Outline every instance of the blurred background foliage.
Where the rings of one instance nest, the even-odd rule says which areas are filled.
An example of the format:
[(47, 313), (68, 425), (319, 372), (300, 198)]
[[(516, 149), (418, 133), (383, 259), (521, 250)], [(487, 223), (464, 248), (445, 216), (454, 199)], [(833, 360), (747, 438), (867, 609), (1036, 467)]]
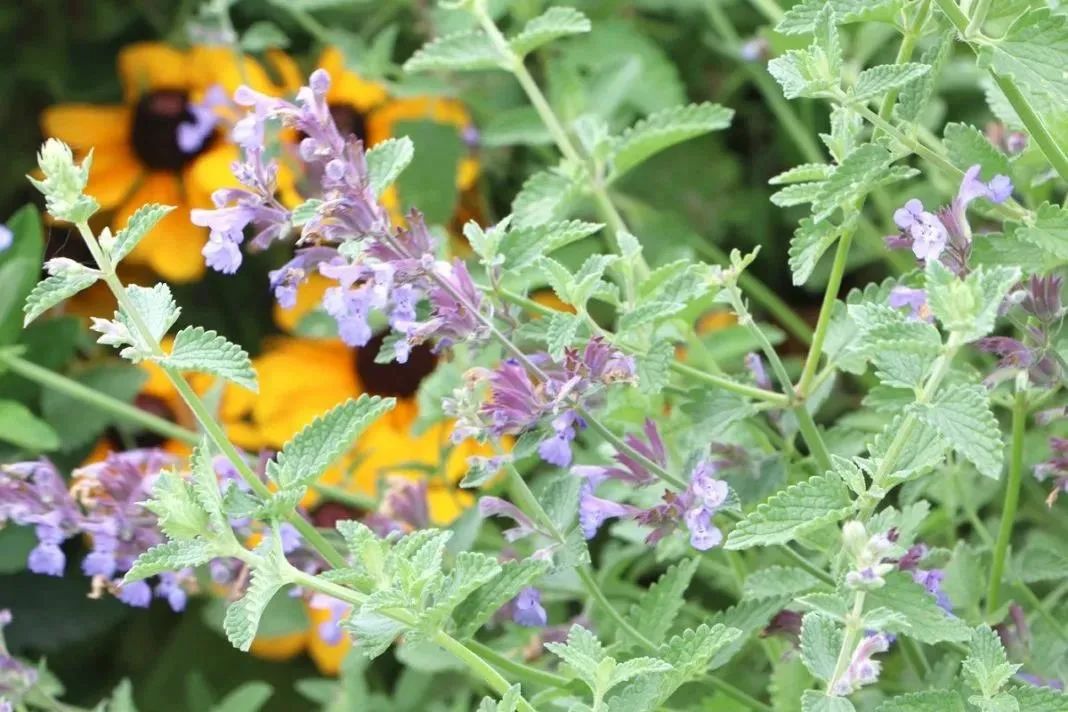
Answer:
[[(690, 101), (716, 101), (737, 111), (730, 130), (686, 142), (648, 162), (616, 186), (625, 212), (656, 263), (687, 255), (713, 260), (732, 248), (762, 250), (753, 272), (810, 322), (818, 306), (819, 274), (803, 289), (792, 286), (786, 259), (788, 243), (800, 213), (770, 205), (768, 179), (793, 165), (819, 160), (823, 149), (815, 137), (827, 128), (827, 111), (815, 101), (786, 102), (764, 68), (765, 57), (807, 40), (772, 35), (776, 5), (755, 0), (593, 0), (573, 3), (594, 21), (591, 35), (556, 44), (529, 62), (566, 121), (595, 110), (616, 130), (651, 112)], [(438, 9), (431, 0), (253, 0), (199, 4), (189, 0), (30, 0), (0, 4), (0, 97), (0, 216), (36, 199), (26, 179), (42, 136), (37, 117), (46, 106), (63, 102), (110, 103), (122, 99), (115, 64), (120, 49), (136, 41), (162, 39), (180, 46), (196, 37), (219, 37), (233, 27), (249, 53), (279, 46), (310, 69), (322, 44), (336, 45), (365, 77), (387, 81), (397, 96), (436, 93), (455, 96), (467, 106), (481, 135), (480, 209), (485, 223), (502, 218), (527, 175), (555, 160), (555, 151), (512, 79), (504, 73), (465, 74), (459, 77), (404, 78), (398, 67), (428, 37), (454, 30), (463, 19)], [(265, 709), (289, 710), (345, 692), (349, 704), (365, 699), (359, 656), (348, 656), (342, 685), (311, 680), (319, 674), (308, 658), (274, 662), (235, 652), (213, 626), (210, 606), (199, 600), (178, 617), (162, 606), (137, 612), (114, 601), (87, 599), (84, 579), (39, 577), (22, 571), (32, 539), (24, 529), (0, 529), (0, 606), (18, 612), (7, 639), (14, 653), (47, 657), (49, 667), (66, 685), (65, 701), (86, 705), (109, 693), (122, 678), (130, 678), (142, 710), (252, 709), (264, 690), (240, 685), (266, 679), (276, 688)], [(209, 272), (203, 281), (175, 288), (184, 322), (217, 329), (256, 354), (272, 327), (265, 273), (285, 256), (267, 253), (232, 278)], [(458, 192), (441, 189), (440, 165), (455, 166), (458, 143), (424, 126), (412, 125), (418, 156), (401, 187), (405, 203), (417, 203), (441, 220), (457, 211)], [(438, 684), (430, 672), (402, 668), (385, 655), (375, 679), (394, 710), (469, 709), (464, 687)], [(940, 96), (928, 110), (932, 126), (947, 114), (981, 127), (989, 119), (972, 62), (960, 62), (946, 70)], [(41, 321), (22, 336), (30, 361), (59, 369), (90, 342), (75, 316)], [(855, 251), (847, 288), (881, 278), (891, 269), (880, 246), (892, 213), (879, 207)], [(848, 38), (861, 52), (846, 52), (871, 64), (893, 61), (892, 29), (873, 24)], [(88, 376), (95, 386), (129, 401), (136, 395), (141, 378), (126, 365)], [(30, 403), (41, 399), (38, 387), (4, 373), (0, 378), (3, 397)], [(544, 9), (540, 0), (514, 0), (506, 9), (519, 24)], [(92, 445), (92, 437), (54, 456), (62, 470), (78, 464)], [(48, 254), (65, 249), (71, 236), (64, 226), (46, 226)], [(888, 206), (899, 205), (901, 196), (890, 193)], [(58, 401), (56, 413), (73, 405)], [(236, 699), (223, 697), (241, 687)]]

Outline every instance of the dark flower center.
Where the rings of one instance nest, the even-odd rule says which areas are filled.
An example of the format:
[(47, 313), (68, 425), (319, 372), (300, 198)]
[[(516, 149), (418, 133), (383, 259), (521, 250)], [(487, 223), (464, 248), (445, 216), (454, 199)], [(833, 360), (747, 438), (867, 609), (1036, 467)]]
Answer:
[(347, 104), (329, 104), (329, 110), (340, 133), (343, 137), (352, 134), (362, 141), (366, 142), (366, 122), (364, 114), (351, 105)]
[(328, 501), (317, 506), (310, 515), (313, 523), (317, 528), (334, 529), (338, 521), (358, 519), (367, 512), (336, 502)]
[(365, 346), (358, 349), (356, 356), (356, 371), (365, 392), (374, 395), (404, 398), (414, 396), (422, 380), (434, 370), (437, 360), (430, 347), (424, 344), (413, 347), (406, 363), (376, 363), (375, 358), (381, 347), (386, 334), (382, 332), (374, 336)]
[(184, 151), (178, 143), (178, 129), (181, 124), (194, 122), (194, 117), (189, 108), (187, 92), (178, 90), (159, 90), (144, 95), (136, 106), (132, 128), (131, 141), (133, 149), (142, 163), (153, 170), (176, 171), (182, 169), (211, 146), (216, 139), (214, 132), (194, 151)]

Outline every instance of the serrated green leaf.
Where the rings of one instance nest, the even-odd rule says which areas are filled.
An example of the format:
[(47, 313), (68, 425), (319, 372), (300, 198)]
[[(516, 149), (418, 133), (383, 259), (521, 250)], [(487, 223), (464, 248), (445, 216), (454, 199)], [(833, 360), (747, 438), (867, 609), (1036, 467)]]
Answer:
[(727, 128), (733, 116), (733, 110), (712, 103), (704, 103), (678, 107), (674, 107), (652, 114), (625, 131), (614, 142), (609, 159), (612, 166), (609, 182), (617, 179), (652, 156), (676, 144), (715, 130)]
[(822, 190), (822, 182), (811, 182), (807, 183), (795, 183), (784, 187), (771, 195), (769, 200), (775, 205), (781, 207), (791, 207), (811, 203), (817, 200)]
[(689, 559), (669, 567), (647, 591), (640, 602), (631, 606), (627, 617), (638, 631), (648, 639), (659, 645), (667, 636), (675, 619), (685, 602), (685, 594), (697, 567), (697, 559)]
[(812, 221), (819, 222), (829, 217), (839, 208), (852, 212), (856, 203), (870, 192), (880, 186), (913, 174), (906, 167), (902, 173), (889, 166), (893, 158), (887, 149), (877, 144), (868, 143), (860, 146), (846, 155), (837, 167), (833, 175), (822, 184), (822, 190), (812, 204)]
[(187, 540), (169, 541), (152, 547), (140, 555), (122, 579), (125, 584), (144, 579), (168, 571), (176, 571), (184, 568), (202, 565), (218, 555), (212, 543), (200, 538)]
[(501, 68), (506, 65), (507, 57), (498, 50), (486, 33), (480, 30), (474, 30), (447, 35), (430, 41), (409, 58), (403, 66), (404, 71), (409, 73), (440, 70), (468, 71)]
[(212, 459), (209, 439), (205, 436), (194, 450), (189, 459), (191, 474), (191, 485), (193, 494), (200, 506), (207, 514), (212, 524), (218, 532), (230, 530), (227, 517), (224, 511), (223, 495)]
[(502, 235), (498, 250), (503, 257), (507, 268), (517, 270), (525, 268), (535, 263), (540, 257), (550, 254), (554, 251), (594, 234), (602, 228), (603, 224), (574, 220), (548, 223), (514, 229)]
[(54, 429), (47, 423), (39, 418), (19, 402), (8, 400), (0, 400), (0, 442), (6, 442), (32, 452), (52, 451), (60, 446), (60, 441)]
[(597, 688), (598, 668), (600, 663), (605, 660), (611, 660), (606, 654), (603, 646), (594, 634), (581, 625), (575, 624), (570, 629), (565, 643), (547, 642), (544, 647), (550, 652), (559, 658), (573, 670), (577, 676), (589, 685), (593, 689)]
[(931, 690), (900, 695), (886, 700), (877, 707), (874, 712), (964, 712), (963, 701), (958, 693), (948, 690)]
[(559, 171), (545, 170), (534, 174), (527, 179), (513, 201), (513, 226), (518, 229), (533, 227), (561, 220), (566, 217), (571, 206), (581, 192), (580, 187), (574, 179)]
[(802, 286), (811, 276), (821, 258), (843, 233), (843, 228), (826, 220), (816, 223), (810, 218), (805, 218), (800, 223), (790, 241), (789, 252), (789, 265), (791, 269), (793, 285)]
[(1064, 712), (1068, 707), (1068, 700), (1063, 692), (1055, 690), (1049, 687), (1038, 687), (1031, 685), (1015, 686), (1011, 688), (1011, 694), (1019, 704), (1020, 712)]
[(950, 161), (959, 168), (965, 171), (975, 164), (981, 165), (981, 175), (1011, 175), (1011, 167), (1008, 157), (992, 145), (983, 133), (975, 127), (960, 123), (949, 123), (944, 130), (944, 141), (949, 154)]
[(803, 569), (793, 567), (771, 566), (751, 573), (745, 580), (743, 590), (743, 595), (762, 598), (770, 596), (793, 596), (805, 593), (821, 585), (821, 581)]
[(974, 464), (981, 474), (994, 479), (1000, 478), (1003, 465), (1003, 446), (999, 424), (991, 409), (987, 390), (980, 385), (964, 384), (955, 384), (942, 388), (930, 404), (916, 408), (915, 413), (920, 420), (938, 431), (958, 453)]
[(987, 335), (992, 331), (1002, 302), (1012, 287), (1020, 280), (1020, 269), (1013, 267), (980, 267), (961, 279), (937, 260), (928, 261), (925, 272), (929, 306), (933, 314), (946, 329), (957, 333), (963, 341), (971, 341)]
[(160, 527), (171, 540), (191, 540), (199, 538), (206, 530), (209, 522), (209, 517), (197, 498), (190, 481), (174, 470), (164, 470), (157, 477), (152, 488), (152, 497), (144, 506), (157, 515)]
[(812, 33), (817, 17), (826, 4), (833, 9), (837, 24), (846, 24), (867, 21), (893, 22), (897, 11), (900, 7), (902, 0), (804, 0), (789, 9), (784, 15), (775, 30), (788, 35)]
[(932, 644), (947, 641), (965, 641), (972, 635), (969, 627), (961, 620), (944, 611), (938, 604), (934, 596), (905, 573), (895, 572), (885, 576), (886, 584), (882, 587), (867, 592), (866, 609), (883, 607), (903, 615), (904, 624), (891, 624), (888, 631), (909, 636), (923, 643)]
[(897, 90), (922, 77), (930, 71), (930, 65), (915, 63), (904, 63), (891, 65), (879, 65), (865, 70), (858, 76), (857, 81), (852, 90), (852, 99), (859, 102), (867, 102), (881, 97), (892, 90)]
[(147, 234), (158, 225), (161, 220), (174, 209), (174, 206), (163, 205), (154, 203), (148, 203), (137, 209), (128, 220), (126, 226), (115, 235), (115, 241), (108, 253), (113, 264), (117, 264), (132, 251)]
[(801, 699), (804, 692), (813, 686), (814, 680), (799, 658), (794, 657), (779, 660), (774, 663), (768, 687), (768, 692), (773, 712), (801, 712)]
[(564, 350), (570, 347), (575, 338), (578, 329), (583, 320), (577, 315), (565, 312), (556, 312), (548, 317), (547, 338), (547, 351), (554, 360), (561, 361), (564, 355)]
[[(35, 285), (27, 297), (23, 308), (25, 313), (23, 325), (28, 325), (47, 310), (94, 284), (101, 277), (98, 271), (81, 266), (75, 262), (68, 267), (59, 269)], [(59, 260), (51, 260), (48, 264), (53, 265)]]
[(1058, 205), (1046, 202), (1035, 211), (1033, 223), (1021, 225), (1012, 233), (1013, 237), (1035, 245), (1054, 255), (1062, 262), (1068, 261), (1068, 210)]
[[(160, 341), (177, 319), (181, 311), (174, 300), (169, 286), (163, 283), (158, 283), (151, 287), (132, 285), (125, 287), (126, 295), (156, 342)], [(127, 314), (121, 314), (120, 319), (135, 336), (139, 348), (147, 355), (152, 352), (148, 345), (142, 343), (136, 327)]]
[(738, 634), (720, 650), (716, 652), (709, 664), (711, 670), (723, 666), (733, 658), (756, 632), (766, 627), (774, 615), (778, 613), (792, 600), (793, 596), (773, 596), (764, 598), (745, 598), (735, 605), (717, 612), (706, 621), (709, 625), (722, 624), (732, 630), (736, 630)]
[(215, 332), (198, 327), (186, 327), (177, 333), (170, 354), (154, 360), (164, 366), (182, 371), (191, 371), (211, 374), (223, 378), (254, 392), (258, 392), (258, 386), (249, 356), (243, 349)]
[(289, 441), (275, 459), (268, 463), (267, 475), (282, 488), (295, 487), (311, 483), (342, 453), (351, 447), (359, 434), (375, 420), (395, 406), (395, 399), (364, 394), (355, 399), (350, 399), (317, 418)]
[(709, 668), (715, 666), (716, 659), (731, 645), (741, 641), (743, 633), (736, 628), (719, 623), (701, 624), (697, 629), (687, 629), (661, 645), (657, 655), (672, 667), (673, 671), (670, 675), (676, 683), (675, 687), (702, 676)]
[(587, 33), (591, 28), (591, 23), (587, 17), (574, 8), (562, 6), (551, 7), (540, 15), (527, 22), (522, 31), (508, 42), (518, 56), (522, 57), (544, 45), (557, 39), (571, 35)]
[(356, 647), (367, 659), (374, 659), (386, 651), (401, 634), (408, 630), (407, 626), (377, 611), (360, 609), (353, 614), (342, 626), (351, 633), (356, 641)]
[(412, 160), (414, 153), (414, 144), (406, 135), (398, 138), (392, 138), (376, 143), (366, 154), (369, 185), (376, 196), (380, 196), (386, 188), (393, 184)]
[(1007, 655), (997, 634), (986, 625), (977, 627), (972, 633), (969, 648), (969, 654), (962, 664), (962, 671), (970, 684), (980, 691), (985, 699), (993, 698), (1006, 684), (1021, 666), (1009, 663)]
[(501, 566), (494, 557), (478, 552), (460, 552), (456, 557), (451, 570), (446, 578), (441, 590), (437, 594), (433, 605), (424, 616), (423, 626), (439, 627), (444, 619), (451, 615), (454, 609), (476, 590), (495, 579), (502, 571)]
[(931, 70), (916, 81), (910, 83), (901, 89), (894, 111), (895, 117), (902, 121), (913, 122), (928, 108), (936, 86), (937, 81), (955, 43), (956, 32), (945, 32), (937, 44), (930, 47), (921, 55), (921, 63), (931, 66)]
[(735, 526), (726, 541), (725, 548), (732, 550), (786, 543), (794, 539), (797, 535), (837, 520), (846, 515), (851, 508), (852, 503), (844, 483), (835, 475), (819, 475), (782, 490), (760, 505)]
[(675, 358), (675, 346), (671, 341), (661, 340), (654, 343), (647, 352), (636, 357), (638, 381), (640, 392), (652, 395), (660, 393), (670, 380), (671, 371), (670, 367)]
[(234, 647), (245, 652), (249, 650), (256, 634), (262, 614), (273, 597), (287, 582), (281, 575), (276, 564), (265, 563), (253, 568), (249, 584), (243, 596), (228, 607), (224, 619), (223, 627), (228, 639)]
[(513, 598), (523, 589), (532, 585), (549, 570), (548, 562), (528, 558), (517, 561), (502, 562), (500, 573), (469, 596), (457, 607), (453, 613), (457, 634), (461, 638), (472, 635), (506, 603)]
[(802, 660), (811, 674), (819, 680), (829, 681), (834, 674), (837, 658), (843, 642), (843, 633), (840, 624), (830, 617), (820, 612), (810, 612), (803, 617), (800, 642)]
[(784, 185), (826, 180), (834, 173), (835, 167), (831, 165), (815, 163), (809, 163), (796, 166), (768, 180), (770, 185)]
[(1068, 17), (1054, 12), (1047, 8), (1038, 8), (1030, 11), (1016, 19), (1002, 38), (994, 42), (985, 43), (982, 47), (981, 57), (996, 72), (1002, 75), (1014, 77), (1026, 94), (1045, 94), (1062, 103), (1068, 101), (1068, 91), (1065, 84), (1065, 73), (1068, 69)]

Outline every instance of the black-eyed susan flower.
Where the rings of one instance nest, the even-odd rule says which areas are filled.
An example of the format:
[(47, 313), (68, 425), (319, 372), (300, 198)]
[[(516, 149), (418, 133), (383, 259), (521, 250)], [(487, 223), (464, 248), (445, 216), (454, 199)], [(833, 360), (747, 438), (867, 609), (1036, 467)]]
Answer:
[[(266, 93), (279, 91), (263, 68), (251, 58), (237, 56), (227, 47), (200, 47), (182, 51), (161, 43), (147, 42), (128, 46), (120, 52), (117, 63), (124, 103), (117, 105), (63, 104), (47, 108), (41, 118), (43, 133), (62, 139), (82, 153), (94, 148), (94, 158), (86, 192), (95, 197), (103, 209), (112, 211), (114, 227), (121, 228), (136, 209), (149, 201), (177, 206), (129, 255), (128, 262), (148, 266), (165, 279), (178, 282), (195, 280), (205, 271), (201, 253), (208, 231), (189, 223), (189, 207), (208, 207), (213, 189), (234, 184), (229, 165), (237, 156), (237, 149), (223, 139), (212, 116), (212, 102), (232, 92), (240, 83), (247, 83)], [(284, 62), (273, 62), (283, 69)]]

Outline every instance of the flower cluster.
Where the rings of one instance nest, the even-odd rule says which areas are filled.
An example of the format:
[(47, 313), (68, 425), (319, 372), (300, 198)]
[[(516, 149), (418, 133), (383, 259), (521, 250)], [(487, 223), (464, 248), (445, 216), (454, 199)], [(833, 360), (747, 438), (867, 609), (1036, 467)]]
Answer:
[(1008, 302), (1018, 308), (1025, 321), (1020, 339), (1004, 336), (993, 336), (982, 339), (977, 343), (980, 349), (994, 354), (1000, 358), (996, 368), (986, 379), (986, 383), (991, 386), (1025, 371), (1030, 382), (1037, 386), (1051, 386), (1060, 381), (1063, 376), (1061, 361), (1056, 349), (1057, 339), (1065, 312), (1062, 302), (1063, 279), (1057, 275), (1040, 276), (1034, 275), (1009, 296)]
[[(1012, 195), (1013, 185), (1007, 176), (997, 175), (987, 183), (979, 180), (980, 166), (974, 165), (966, 171), (956, 196), (950, 203), (934, 212), (928, 211), (919, 199), (912, 198), (894, 213), (893, 218), (900, 232), (886, 238), (888, 246), (895, 249), (910, 249), (921, 264), (937, 259), (960, 276), (968, 273), (973, 233), (967, 217), (968, 206), (977, 199), (984, 198), (995, 204), (1002, 203)], [(929, 321), (933, 318), (927, 305), (926, 291), (903, 286), (892, 289), (889, 302), (894, 308), (908, 308), (912, 317)]]
[(917, 544), (909, 548), (897, 563), (898, 569), (909, 573), (915, 582), (923, 586), (928, 593), (935, 597), (937, 604), (948, 613), (952, 613), (952, 604), (942, 586), (945, 575), (944, 569), (935, 568), (931, 569), (921, 568), (921, 564), (928, 554), (928, 547), (923, 544)]
[[(446, 262), (436, 258), (436, 242), (418, 212), (408, 214), (407, 227), (395, 229), (371, 182), (362, 142), (354, 135), (341, 133), (325, 99), (332, 79), (320, 68), (297, 94), (295, 103), (271, 97), (242, 85), (235, 94), (235, 101), (250, 110), (233, 128), (233, 140), (244, 149), (245, 160), (234, 165), (234, 175), (244, 188), (220, 189), (213, 194), (215, 210), (193, 210), (192, 221), (212, 230), (204, 253), (210, 267), (230, 274), (239, 268), (245, 229), (251, 226), (256, 233), (250, 244), (259, 249), (299, 228), (298, 248), (292, 261), (270, 274), (271, 286), (281, 306), (294, 307), (297, 287), (316, 272), (337, 283), (324, 293), (323, 308), (336, 320), (341, 338), (351, 346), (365, 346), (373, 335), (368, 320), (373, 311), (384, 312), (398, 337), (393, 343), (393, 357), (404, 363), (413, 345), (433, 340), (442, 346), (480, 334), (484, 321), (481, 296), (462, 261)], [(278, 162), (266, 158), (265, 126), (274, 120), (302, 135), (298, 154), (317, 187), (316, 196), (291, 212), (278, 201)], [(417, 307), (426, 299), (430, 313), (421, 319)]]
[(1061, 492), (1068, 492), (1068, 438), (1053, 437), (1048, 441), (1053, 455), (1047, 460), (1035, 465), (1033, 472), (1036, 479), (1043, 482), (1052, 479), (1054, 485), (1046, 501), (1051, 507)]
[[(603, 388), (612, 384), (636, 382), (636, 362), (599, 337), (594, 337), (582, 349), (566, 348), (562, 362), (556, 363), (545, 353), (505, 360), (494, 369), (476, 368), (467, 373), (464, 386), (445, 402), (445, 413), (458, 419), (452, 437), (457, 441), (472, 437), (483, 439), (526, 433), (546, 422), (550, 422), (552, 433), (540, 442), (538, 451), (543, 460), (560, 467), (570, 466), (572, 459), (571, 444), (579, 431), (587, 426), (581, 414), (583, 409), (595, 403)], [(480, 393), (482, 385), (488, 386), (489, 396), (482, 401)]]
[(832, 681), (831, 692), (836, 695), (843, 696), (849, 695), (864, 686), (877, 682), (881, 671), (881, 662), (873, 659), (874, 654), (887, 652), (893, 640), (891, 636), (883, 633), (870, 633), (864, 637), (853, 651), (848, 665), (845, 670), (836, 680)]
[(28, 568), (35, 573), (54, 576), (62, 576), (67, 562), (61, 544), (72, 537), (83, 534), (91, 543), (91, 549), (81, 562), (82, 571), (92, 578), (94, 595), (109, 589), (130, 606), (146, 607), (154, 595), (166, 599), (175, 612), (184, 609), (187, 597), (186, 588), (192, 585), (192, 571), (185, 570), (161, 575), (153, 590), (145, 580), (122, 585), (120, 579), (140, 554), (163, 541), (157, 518), (145, 505), (153, 485), (163, 468), (174, 464), (174, 458), (158, 450), (132, 450), (108, 455), (105, 460), (74, 470), (70, 489), (52, 464), (45, 460), (13, 464), (0, 468), (0, 523), (7, 521), (35, 527), (38, 542), (28, 555)]
[[(677, 529), (682, 522), (689, 531), (691, 545), (702, 552), (722, 543), (723, 534), (712, 522), (712, 518), (726, 503), (729, 491), (726, 482), (715, 478), (716, 473), (731, 465), (730, 460), (701, 460), (692, 469), (688, 486), (681, 492), (665, 492), (661, 502), (648, 508), (642, 508), (596, 496), (595, 492), (599, 484), (610, 479), (640, 487), (653, 485), (657, 480), (646, 464), (626, 452), (616, 454), (616, 465), (611, 467), (591, 466), (576, 466), (571, 472), (583, 478), (579, 504), (579, 520), (584, 536), (592, 539), (606, 520), (613, 518), (631, 519), (652, 529), (645, 541), (654, 544)], [(631, 434), (626, 439), (627, 446), (661, 469), (668, 467), (666, 452), (654, 422), (647, 419), (644, 428), (646, 442)]]
[(885, 583), (884, 576), (894, 570), (895, 565), (886, 560), (896, 547), (889, 533), (869, 534), (861, 522), (854, 520), (846, 523), (842, 530), (843, 546), (853, 568), (847, 573), (845, 581), (850, 588), (859, 589), (872, 589), (882, 587)]

